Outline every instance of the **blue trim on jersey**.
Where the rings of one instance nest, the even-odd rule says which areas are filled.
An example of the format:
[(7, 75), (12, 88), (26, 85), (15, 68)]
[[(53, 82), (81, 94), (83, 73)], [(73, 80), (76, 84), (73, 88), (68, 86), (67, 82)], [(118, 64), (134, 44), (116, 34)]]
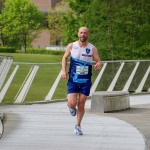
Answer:
[[(69, 72), (69, 78), (72, 79), (72, 82), (77, 83), (88, 83), (86, 82), (91, 81), (92, 69), (92, 62), (88, 62), (81, 60), (75, 58), (71, 56), (70, 61), (70, 66), (68, 74)], [(88, 66), (88, 74), (83, 74), (83, 75), (81, 74), (77, 74), (76, 71), (76, 66)]]
[[(78, 59), (71, 56), (71, 58), (77, 62), (82, 63), (85, 65), (92, 65), (92, 62), (88, 62), (81, 60)], [(81, 65), (80, 63), (79, 65)]]
[(74, 73), (73, 82), (82, 83), (88, 83), (86, 82), (90, 79), (87, 79), (79, 78), (79, 75)]

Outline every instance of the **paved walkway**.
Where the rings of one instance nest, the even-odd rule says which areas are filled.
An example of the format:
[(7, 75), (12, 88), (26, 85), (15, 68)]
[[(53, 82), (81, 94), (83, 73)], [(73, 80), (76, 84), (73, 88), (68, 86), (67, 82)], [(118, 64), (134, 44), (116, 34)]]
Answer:
[(0, 112), (3, 112), (5, 114), (4, 121), (4, 132), (2, 137), (0, 140), (0, 150), (61, 150), (74, 150), (78, 149), (85, 150), (144, 150), (149, 149), (150, 133), (150, 103), (150, 95), (137, 96), (130, 97), (132, 109), (116, 113), (94, 114), (90, 114), (90, 100), (87, 101), (86, 106), (86, 112), (82, 123), (82, 127), (84, 135), (82, 136), (78, 136), (74, 135), (73, 130), (75, 122), (75, 118), (70, 115), (66, 106), (66, 102), (47, 104), (20, 105), (14, 105), (0, 106)]

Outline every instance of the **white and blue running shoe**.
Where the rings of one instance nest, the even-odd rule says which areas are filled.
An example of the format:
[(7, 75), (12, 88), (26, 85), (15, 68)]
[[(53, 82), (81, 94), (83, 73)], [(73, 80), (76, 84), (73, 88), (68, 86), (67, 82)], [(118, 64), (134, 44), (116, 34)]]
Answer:
[(74, 131), (76, 135), (83, 135), (83, 134), (81, 130), (81, 126), (75, 125)]
[(73, 109), (69, 108), (70, 112), (71, 115), (74, 116), (76, 115), (77, 109), (75, 108)]

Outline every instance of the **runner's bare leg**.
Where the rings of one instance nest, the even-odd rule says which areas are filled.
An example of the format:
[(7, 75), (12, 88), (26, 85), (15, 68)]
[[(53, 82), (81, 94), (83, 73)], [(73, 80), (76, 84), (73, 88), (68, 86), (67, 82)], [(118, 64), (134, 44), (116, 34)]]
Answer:
[(79, 127), (81, 123), (81, 122), (85, 112), (85, 108), (83, 107), (85, 107), (85, 103), (87, 98), (87, 96), (85, 96), (85, 95), (80, 93), (79, 96), (78, 105), (77, 103), (78, 108), (77, 115), (77, 123), (76, 123)]
[(77, 103), (77, 97), (78, 93), (71, 93), (69, 94), (68, 95), (68, 107), (72, 109), (74, 109), (76, 107)]

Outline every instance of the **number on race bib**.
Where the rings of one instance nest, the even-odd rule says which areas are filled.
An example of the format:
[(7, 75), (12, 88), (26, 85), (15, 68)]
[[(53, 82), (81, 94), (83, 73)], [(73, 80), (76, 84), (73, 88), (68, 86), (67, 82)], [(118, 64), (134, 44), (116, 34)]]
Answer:
[(88, 73), (88, 71), (89, 67), (87, 66), (76, 66), (76, 74), (83, 75), (87, 75)]

